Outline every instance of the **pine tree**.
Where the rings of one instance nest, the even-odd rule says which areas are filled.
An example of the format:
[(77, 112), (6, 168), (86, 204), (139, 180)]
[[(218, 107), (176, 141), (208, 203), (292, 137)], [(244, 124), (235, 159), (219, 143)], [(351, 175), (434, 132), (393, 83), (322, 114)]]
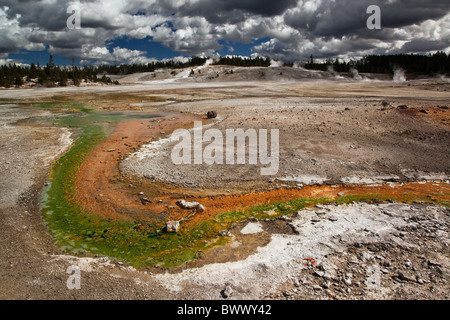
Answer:
[(67, 87), (68, 76), (66, 72), (67, 71), (63, 71), (63, 73), (62, 71), (60, 75), (59, 86), (65, 87), (66, 85)]
[(37, 77), (37, 69), (35, 64), (33, 62), (30, 67), (29, 74), (28, 73), (30, 79), (36, 79)]

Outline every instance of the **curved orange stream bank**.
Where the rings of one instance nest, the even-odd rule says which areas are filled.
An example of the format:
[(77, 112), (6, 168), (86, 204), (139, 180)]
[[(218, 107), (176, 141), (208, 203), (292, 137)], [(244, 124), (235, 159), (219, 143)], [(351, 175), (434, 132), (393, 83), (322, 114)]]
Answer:
[[(157, 200), (150, 204), (141, 202), (134, 189), (129, 186), (133, 178), (122, 177), (118, 169), (118, 164), (123, 156), (138, 147), (182, 127), (192, 126), (193, 121), (201, 120), (201, 117), (188, 114), (182, 114), (169, 118), (142, 120), (130, 120), (124, 121), (117, 125), (112, 135), (105, 141), (96, 147), (87, 157), (79, 169), (75, 184), (75, 201), (87, 211), (109, 219), (133, 219), (146, 220), (150, 216), (160, 215), (164, 213), (167, 218), (177, 220), (189, 215), (188, 211), (179, 209), (174, 203), (190, 191), (174, 188), (157, 186), (147, 181), (139, 181), (139, 185), (157, 195)], [(252, 193), (236, 196), (216, 196), (200, 195), (186, 201), (199, 201), (208, 209), (204, 212), (197, 214), (186, 223), (190, 225), (202, 220), (210, 218), (222, 212), (236, 211), (254, 205), (275, 202), (281, 202), (304, 198), (339, 198), (341, 194), (350, 195), (361, 195), (376, 194), (399, 200), (431, 196), (444, 202), (450, 200), (450, 184), (441, 182), (428, 182), (375, 186), (312, 186), (301, 188), (281, 189), (258, 193)]]

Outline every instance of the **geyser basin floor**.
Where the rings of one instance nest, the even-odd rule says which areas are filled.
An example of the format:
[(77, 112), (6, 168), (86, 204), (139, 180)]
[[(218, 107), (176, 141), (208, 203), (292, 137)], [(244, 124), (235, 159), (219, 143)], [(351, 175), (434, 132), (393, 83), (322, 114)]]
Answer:
[[(290, 238), (294, 233), (288, 221), (262, 222), (264, 232), (239, 236), (239, 223), (231, 232), (237, 239), (230, 239), (229, 246), (219, 246), (202, 254), (194, 261), (201, 268), (187, 269), (185, 274), (193, 277), (176, 278), (173, 274), (162, 277), (151, 273), (159, 270), (135, 270), (114, 260), (96, 256), (80, 257), (63, 254), (54, 244), (42, 222), (38, 204), (49, 164), (33, 161), (39, 154), (48, 155), (53, 142), (59, 151), (58, 139), (64, 132), (59, 128), (44, 129), (53, 134), (42, 138), (26, 126), (16, 126), (13, 121), (10, 127), (0, 127), (4, 153), (0, 163), (4, 201), (0, 211), (0, 222), (2, 229), (0, 269), (1, 283), (0, 298), (16, 299), (221, 299), (220, 293), (230, 281), (234, 292), (233, 298), (306, 299), (354, 298), (409, 299), (448, 299), (448, 283), (443, 282), (448, 276), (448, 248), (442, 228), (448, 228), (448, 217), (436, 215), (435, 207), (424, 204), (393, 204), (388, 208), (374, 204), (362, 204), (358, 215), (378, 218), (391, 224), (395, 238), (406, 238), (404, 243), (394, 243), (389, 239), (369, 237), (370, 233), (350, 222), (347, 233), (351, 239), (367, 239), (357, 243), (343, 239), (338, 253), (318, 258), (320, 252), (302, 253), (300, 245), (296, 245), (305, 235), (298, 235), (295, 241), (282, 242), (290, 248), (287, 252), (277, 239)], [(411, 181), (422, 180), (420, 170), (426, 175), (433, 172), (448, 175), (448, 156), (448, 142), (444, 144), (448, 127), (443, 120), (449, 118), (437, 106), (446, 106), (450, 100), (450, 85), (433, 81), (420, 81), (401, 84), (385, 83), (285, 83), (252, 81), (245, 83), (192, 83), (180, 85), (128, 86), (83, 89), (13, 90), (1, 91), (0, 96), (23, 103), (58, 100), (65, 94), (63, 102), (87, 103), (88, 107), (156, 112), (191, 112), (201, 115), (212, 109), (218, 110), (219, 115), (234, 121), (233, 127), (242, 127), (238, 121), (245, 123), (253, 118), (263, 121), (267, 114), (258, 108), (264, 104), (273, 108), (274, 123), (285, 128), (304, 127), (302, 132), (295, 132), (296, 139), (285, 139), (292, 142), (304, 140), (301, 135), (314, 131), (323, 136), (323, 142), (331, 137), (321, 125), (332, 106), (341, 113), (347, 106), (352, 110), (343, 113), (348, 122), (336, 118), (334, 125), (343, 124), (341, 134), (352, 131), (346, 151), (357, 159), (364, 149), (349, 149), (350, 145), (360, 147), (354, 140), (364, 131), (373, 133), (373, 142), (384, 141), (393, 148), (383, 153), (366, 153), (367, 157), (381, 161), (381, 165), (391, 166), (386, 156), (410, 158), (409, 172), (404, 172)], [(319, 161), (315, 167), (304, 161), (298, 165), (311, 171), (309, 176), (327, 176), (313, 170), (324, 168), (323, 159), (331, 158), (326, 146), (305, 141), (306, 155)], [(256, 254), (272, 240), (278, 252), (284, 253), (285, 264), (271, 270), (272, 263)], [(78, 264), (82, 269), (82, 290), (71, 291), (66, 288), (67, 267)], [(429, 114), (421, 113), (404, 117), (395, 110), (381, 111), (383, 99), (395, 107), (406, 103), (412, 109), (428, 108)], [(329, 263), (341, 270), (327, 290), (325, 278), (314, 275), (322, 264), (326, 270)], [(381, 289), (370, 292), (372, 275), (379, 275), (375, 263), (381, 272)], [(360, 170), (351, 169), (357, 178), (371, 172), (375, 168), (363, 165)], [(394, 217), (407, 213), (413, 216), (391, 219), (386, 215), (373, 214), (373, 210), (386, 212)], [(213, 266), (223, 274), (219, 277), (200, 266)], [(316, 97), (322, 97), (318, 110), (308, 108)], [(12, 112), (18, 116), (30, 116), (27, 109), (17, 109)], [(346, 209), (338, 206), (337, 219), (347, 217)], [(239, 195), (247, 189), (238, 187), (229, 189), (232, 195)], [(425, 151), (416, 150), (417, 157), (406, 155), (417, 146), (426, 147)], [(422, 131), (431, 123), (437, 131), (431, 135)], [(320, 250), (333, 242), (323, 241), (313, 247)], [(366, 113), (374, 121), (367, 124), (359, 118)], [(389, 117), (397, 117), (401, 127), (389, 123)], [(395, 144), (403, 141), (411, 145), (399, 150)], [(350, 287), (344, 281), (348, 272), (353, 275)], [(430, 161), (420, 160), (421, 153), (430, 156)], [(257, 277), (238, 277), (238, 271)], [(318, 227), (313, 234), (322, 228), (321, 222), (310, 222)], [(305, 268), (315, 258), (317, 267)], [(285, 176), (301, 176), (302, 172), (292, 172)], [(428, 165), (442, 170), (425, 170)], [(368, 254), (385, 258), (369, 259)], [(233, 262), (236, 268), (230, 268), (226, 261)], [(267, 275), (276, 269), (276, 278)], [(435, 119), (426, 119), (437, 111)], [(291, 115), (304, 116), (300, 121)], [(261, 209), (272, 212), (273, 206)], [(202, 194), (202, 189), (197, 187), (194, 191)], [(171, 278), (183, 282), (167, 282)], [(23, 181), (18, 189), (16, 181)], [(252, 263), (241, 263), (250, 258)], [(385, 262), (390, 262), (390, 267), (384, 267)]]
[[(175, 202), (191, 191), (147, 181), (138, 182), (121, 174), (117, 166), (127, 151), (134, 150), (145, 141), (156, 139), (162, 135), (188, 123), (197, 117), (184, 115), (162, 119), (124, 121), (117, 125), (112, 135), (93, 149), (86, 158), (80, 155), (87, 154), (84, 148), (90, 148), (97, 138), (95, 129), (87, 128), (75, 147), (58, 162), (67, 166), (55, 166), (54, 182), (49, 191), (51, 196), (44, 212), (52, 230), (61, 245), (70, 252), (104, 254), (124, 260), (136, 266), (176, 266), (197, 257), (198, 253), (226, 242), (228, 238), (219, 236), (220, 231), (228, 229), (233, 222), (255, 217), (273, 219), (310, 205), (332, 201), (376, 200), (419, 201), (445, 204), (449, 201), (450, 188), (447, 183), (418, 183), (378, 186), (357, 187), (331, 186), (279, 189), (258, 193), (249, 193), (242, 196), (221, 196), (209, 197), (206, 192), (193, 199), (207, 206), (207, 211), (187, 220), (182, 226), (183, 230), (177, 235), (164, 233), (164, 225), (167, 220), (187, 218), (188, 213), (177, 208)], [(143, 203), (140, 194), (145, 195), (151, 200)], [(62, 194), (56, 191), (61, 189)]]

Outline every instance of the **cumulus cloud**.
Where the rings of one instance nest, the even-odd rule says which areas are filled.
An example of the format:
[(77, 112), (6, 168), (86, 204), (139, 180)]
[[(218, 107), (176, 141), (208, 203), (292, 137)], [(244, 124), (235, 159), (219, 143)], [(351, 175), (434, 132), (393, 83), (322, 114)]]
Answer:
[(35, 43), (28, 40), (28, 39), (33, 33), (33, 29), (30, 27), (22, 27), (20, 24), (21, 15), (17, 14), (10, 16), (10, 11), (8, 7), (0, 8), (0, 54), (5, 54), (18, 52), (22, 49), (29, 50), (42, 50), (46, 47), (41, 43)]
[[(80, 60), (82, 64), (86, 63), (87, 64), (95, 61), (94, 64), (123, 64), (127, 63), (132, 64), (148, 64), (157, 60), (153, 58), (146, 58), (146, 51), (136, 50), (132, 50), (125, 48), (115, 47), (111, 50), (103, 46), (83, 45), (81, 50), (77, 50), (77, 54), (75, 58)], [(71, 52), (66, 52), (72, 50), (50, 47), (49, 51), (53, 54), (59, 54), (65, 56), (69, 54), (74, 54)]]
[[(1, 0), (0, 5), (0, 56), (4, 60), (10, 54), (25, 50), (44, 50), (47, 46), (52, 54), (60, 54), (67, 58), (76, 58), (88, 63), (144, 63), (152, 60), (145, 51), (119, 47), (111, 48), (107, 45), (120, 38), (145, 39), (160, 43), (181, 55), (212, 55), (223, 48), (222, 44), (227, 43), (226, 48), (232, 53), (229, 43), (238, 42), (250, 45), (256, 39), (268, 39), (252, 48), (254, 53), (279, 60), (290, 61), (305, 60), (312, 54), (318, 58), (337, 57), (341, 58), (362, 56), (366, 54), (413, 53), (422, 53), (439, 50), (450, 51), (450, 2), (439, 0), (283, 0), (278, 1), (266, 0), (90, 0), (82, 1), (28, 0)], [(366, 26), (368, 5), (378, 4), (382, 12), (382, 30), (368, 30)], [(66, 11), (69, 4), (77, 4), (81, 10), (81, 30), (67, 30), (66, 21), (69, 15)]]

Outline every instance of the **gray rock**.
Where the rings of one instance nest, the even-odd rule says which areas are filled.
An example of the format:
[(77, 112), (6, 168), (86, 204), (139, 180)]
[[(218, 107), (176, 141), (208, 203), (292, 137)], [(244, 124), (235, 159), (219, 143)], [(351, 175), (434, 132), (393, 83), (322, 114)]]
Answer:
[(317, 291), (321, 291), (324, 289), (322, 287), (318, 285), (314, 285), (313, 288), (313, 289)]
[[(294, 225), (296, 224), (290, 223), (286, 224), (290, 227), (295, 234), (300, 234), (300, 231), (296, 228), (298, 227)], [(270, 222), (269, 218), (268, 221)]]
[(343, 281), (346, 285), (350, 286), (352, 283), (351, 279), (353, 278), (353, 274), (351, 273), (347, 273), (344, 278)]
[(232, 235), (230, 232), (226, 230), (223, 230), (219, 232), (219, 235), (222, 236), (231, 237)]
[(442, 264), (436, 261), (432, 260), (428, 260), (427, 262), (428, 266), (436, 266), (441, 267), (442, 265)]
[(336, 280), (336, 278), (335, 274), (331, 271), (326, 271), (323, 277), (324, 279), (331, 280)]
[(226, 299), (231, 297), (233, 293), (233, 290), (231, 286), (229, 285), (227, 285), (223, 291), (221, 293), (222, 297)]
[(387, 261), (385, 261), (381, 264), (385, 267), (390, 267), (391, 266), (391, 262)]
[(284, 291), (286, 292), (283, 292), (283, 295), (286, 297), (288, 297), (292, 295), (292, 292), (288, 291)]
[(140, 199), (142, 204), (145, 205), (148, 203), (152, 203), (152, 201), (146, 198), (142, 198)]
[(176, 202), (177, 206), (178, 206), (183, 209), (194, 209), (198, 212), (203, 212), (207, 209), (204, 206), (197, 202), (188, 202), (184, 200), (180, 200)]
[(166, 225), (167, 231), (170, 232), (178, 232), (180, 228), (180, 222), (178, 221), (168, 221)]
[(401, 272), (398, 272), (398, 275), (393, 277), (393, 279), (401, 282), (409, 281), (411, 282), (415, 282), (416, 280), (412, 278), (412, 277)]
[(325, 272), (317, 270), (317, 271), (314, 272), (314, 275), (318, 277), (323, 277), (325, 274)]
[(375, 257), (368, 252), (362, 252), (361, 255), (361, 257), (360, 257), (363, 262), (373, 260), (374, 258)]

